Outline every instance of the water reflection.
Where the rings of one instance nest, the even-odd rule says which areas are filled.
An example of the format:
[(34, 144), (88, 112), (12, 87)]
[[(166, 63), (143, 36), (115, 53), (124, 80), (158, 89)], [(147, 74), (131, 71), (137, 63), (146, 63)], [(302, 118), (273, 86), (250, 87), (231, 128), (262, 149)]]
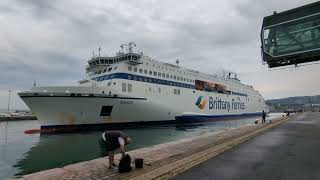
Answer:
[(95, 133), (87, 134), (73, 134), (51, 135), (41, 135), (38, 143), (35, 144), (27, 153), (23, 155), (23, 158), (18, 161), (14, 166), (18, 169), (18, 173), (15, 175), (27, 174), (42, 170), (48, 169), (56, 167), (61, 167), (65, 165), (78, 162), (96, 158), (101, 157), (97, 140), (100, 133)]

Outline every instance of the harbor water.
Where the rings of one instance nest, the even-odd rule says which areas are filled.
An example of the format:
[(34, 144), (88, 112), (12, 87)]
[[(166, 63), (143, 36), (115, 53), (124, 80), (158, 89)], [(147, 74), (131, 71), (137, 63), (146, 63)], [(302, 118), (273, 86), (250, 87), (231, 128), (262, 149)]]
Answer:
[[(32, 129), (40, 129), (39, 121), (12, 121), (10, 122), (0, 122), (0, 179), (3, 179), (15, 176), (19, 176), (57, 167), (62, 167), (66, 165), (102, 157), (107, 155), (99, 146), (99, 141), (102, 132), (98, 131), (80, 133), (47, 135), (41, 134), (25, 134), (24, 131)], [(201, 124), (175, 125), (164, 127), (148, 127), (124, 130), (133, 140), (132, 144), (126, 146), (126, 150), (132, 150), (162, 143), (199, 135), (210, 132), (218, 132), (237, 127), (249, 125), (254, 123), (258, 117), (252, 117), (250, 118), (219, 121)], [(279, 117), (284, 114), (273, 113), (266, 117), (270, 119)]]

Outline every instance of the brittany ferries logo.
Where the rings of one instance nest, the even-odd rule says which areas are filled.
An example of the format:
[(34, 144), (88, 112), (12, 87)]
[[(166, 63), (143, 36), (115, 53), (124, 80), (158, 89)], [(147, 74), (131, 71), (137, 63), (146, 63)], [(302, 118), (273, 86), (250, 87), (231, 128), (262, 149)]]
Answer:
[(203, 96), (199, 96), (195, 104), (199, 109), (204, 109), (206, 107), (207, 101)]

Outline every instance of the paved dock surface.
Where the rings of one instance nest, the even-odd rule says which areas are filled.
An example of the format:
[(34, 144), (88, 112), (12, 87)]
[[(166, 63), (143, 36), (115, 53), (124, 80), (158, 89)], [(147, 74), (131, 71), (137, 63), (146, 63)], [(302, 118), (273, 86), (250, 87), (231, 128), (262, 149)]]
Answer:
[(174, 179), (183, 180), (199, 179), (204, 180), (208, 179), (213, 180), (233, 180), (237, 179), (256, 180), (256, 179), (263, 180), (285, 180), (320, 179), (320, 113), (304, 113), (280, 126), (254, 138), (253, 139), (202, 163), (194, 167), (175, 177)]

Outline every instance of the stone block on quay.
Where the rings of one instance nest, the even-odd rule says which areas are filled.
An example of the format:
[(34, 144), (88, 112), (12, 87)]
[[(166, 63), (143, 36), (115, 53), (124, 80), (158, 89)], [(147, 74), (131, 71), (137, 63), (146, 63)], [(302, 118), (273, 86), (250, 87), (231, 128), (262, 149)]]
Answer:
[(64, 176), (65, 176), (71, 172), (69, 172), (61, 168), (55, 168), (53, 169), (52, 169), (35, 173), (23, 176), (21, 177), (28, 180), (43, 180), (58, 179)]

